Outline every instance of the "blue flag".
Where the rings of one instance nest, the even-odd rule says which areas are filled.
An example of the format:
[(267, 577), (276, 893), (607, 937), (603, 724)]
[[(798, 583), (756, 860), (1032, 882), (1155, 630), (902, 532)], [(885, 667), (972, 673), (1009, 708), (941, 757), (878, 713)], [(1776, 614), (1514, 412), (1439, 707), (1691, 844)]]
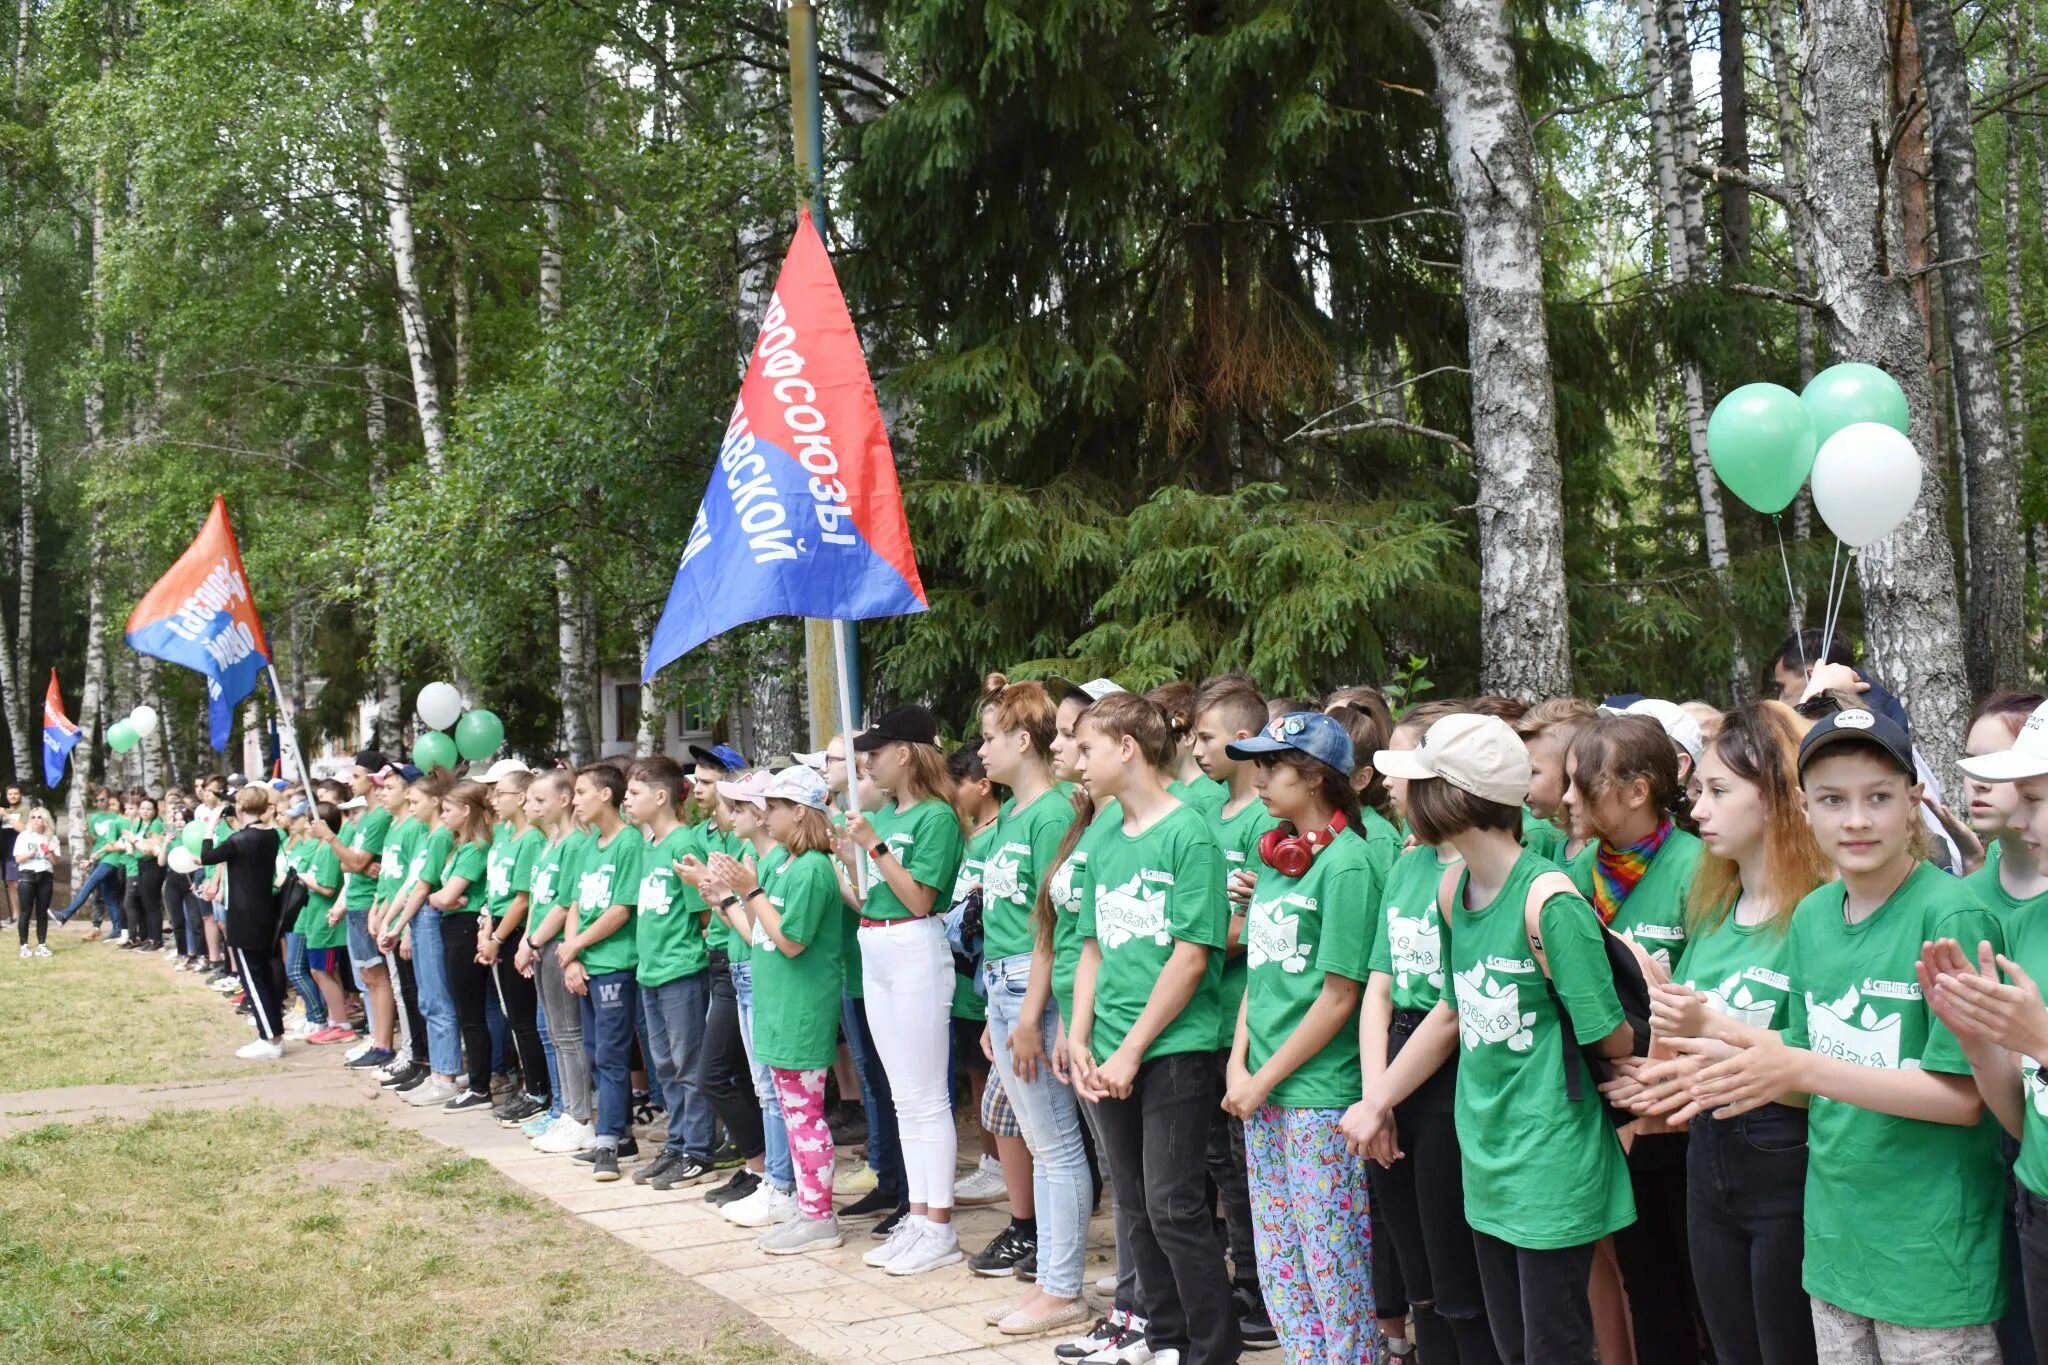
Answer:
[(211, 746), (218, 752), (226, 749), (234, 706), (250, 693), (269, 662), (268, 649), (223, 500), (217, 495), (211, 512), (194, 542), (136, 606), (126, 625), (126, 641), (135, 650), (199, 672), (207, 678)]
[(778, 615), (856, 620), (926, 611), (890, 446), (856, 332), (823, 244), (806, 212), (786, 258), (706, 490), (644, 664), (643, 680), (712, 637), (744, 623)]
[(80, 729), (65, 713), (56, 671), (52, 668), (44, 706), (43, 747), (45, 786), (54, 789), (62, 780), (69, 756), (82, 737)]

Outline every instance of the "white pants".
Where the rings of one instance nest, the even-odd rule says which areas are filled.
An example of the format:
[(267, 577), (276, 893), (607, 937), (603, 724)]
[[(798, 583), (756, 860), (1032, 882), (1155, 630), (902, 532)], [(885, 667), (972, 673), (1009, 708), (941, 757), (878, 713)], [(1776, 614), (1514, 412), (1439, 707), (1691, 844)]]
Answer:
[(1815, 1298), (1811, 1299), (1818, 1360), (1824, 1365), (1999, 1365), (2001, 1358), (1994, 1325), (1934, 1329), (1906, 1327), (1866, 1318)]
[(954, 970), (941, 919), (933, 916), (880, 927), (862, 927), (857, 934), (863, 962), (864, 1004), (878, 1054), (893, 1093), (910, 1204), (951, 1209), (957, 1150), (949, 1087), (950, 1019)]

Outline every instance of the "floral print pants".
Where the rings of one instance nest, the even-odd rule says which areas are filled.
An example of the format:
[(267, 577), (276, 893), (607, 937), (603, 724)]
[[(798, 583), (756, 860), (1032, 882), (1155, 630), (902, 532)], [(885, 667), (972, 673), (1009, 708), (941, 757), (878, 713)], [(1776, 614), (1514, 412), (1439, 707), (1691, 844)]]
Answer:
[(1378, 1365), (1382, 1347), (1371, 1298), (1369, 1201), (1366, 1159), (1350, 1154), (1339, 1131), (1342, 1110), (1294, 1109), (1265, 1105), (1244, 1125), (1259, 1280), (1288, 1365)]
[(1815, 1298), (1811, 1300), (1818, 1358), (1822, 1365), (1998, 1365), (2001, 1355), (1993, 1325), (1936, 1329), (1903, 1327), (1866, 1318)]
[(821, 1219), (833, 1217), (832, 1186), (835, 1151), (824, 1112), (827, 1069), (771, 1069), (788, 1136), (800, 1213), (806, 1218)]

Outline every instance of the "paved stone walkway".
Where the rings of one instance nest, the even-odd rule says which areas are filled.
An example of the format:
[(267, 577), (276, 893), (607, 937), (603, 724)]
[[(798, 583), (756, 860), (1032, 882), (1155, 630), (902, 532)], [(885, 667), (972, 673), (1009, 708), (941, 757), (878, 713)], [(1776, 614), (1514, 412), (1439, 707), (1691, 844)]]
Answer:
[[(341, 1071), (338, 1050), (294, 1044), (284, 1063), (251, 1063), (247, 1078), (131, 1086), (97, 1086), (0, 1094), (0, 1134), (104, 1118), (139, 1119), (160, 1108), (226, 1109), (244, 1105), (360, 1104), (370, 1106), (388, 1121), (489, 1163), (516, 1184), (646, 1253), (652, 1260), (729, 1300), (792, 1344), (828, 1362), (946, 1362), (950, 1365), (1049, 1365), (1057, 1338), (1006, 1339), (985, 1321), (988, 1309), (1021, 1293), (1020, 1282), (973, 1276), (962, 1263), (921, 1277), (895, 1278), (862, 1265), (860, 1257), (874, 1245), (865, 1223), (848, 1225), (849, 1241), (837, 1251), (774, 1258), (755, 1249), (757, 1232), (732, 1226), (701, 1201), (716, 1182), (662, 1194), (630, 1181), (598, 1185), (579, 1164), (535, 1153), (522, 1137), (477, 1114), (452, 1114), (408, 1107), (357, 1074)], [(1008, 1220), (1007, 1204), (957, 1212), (962, 1244), (971, 1251), (984, 1245)], [(1111, 1272), (1111, 1233), (1107, 1216), (1094, 1220), (1086, 1274), (1089, 1280)]]

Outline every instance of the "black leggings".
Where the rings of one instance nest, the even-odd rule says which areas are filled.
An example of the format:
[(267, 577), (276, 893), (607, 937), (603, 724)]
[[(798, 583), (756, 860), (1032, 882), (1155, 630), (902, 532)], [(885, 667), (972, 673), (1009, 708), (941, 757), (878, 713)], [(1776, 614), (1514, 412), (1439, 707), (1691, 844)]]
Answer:
[(751, 1160), (765, 1151), (762, 1115), (739, 1027), (735, 991), (725, 953), (712, 953), (710, 971), (711, 998), (699, 1060), (699, 1083), (731, 1141), (744, 1159)]
[(17, 921), (21, 945), (27, 946), (31, 919), (35, 920), (37, 944), (46, 943), (50, 908), (54, 885), (54, 872), (21, 871), (19, 877), (20, 913)]
[(416, 972), (413, 960), (404, 952), (394, 953), (398, 968), (397, 985), (405, 1013), (407, 1032), (413, 1064), (422, 1067), (430, 1066), (427, 1027), (420, 1007)]
[(153, 944), (160, 943), (163, 932), (164, 914), (163, 888), (165, 872), (162, 864), (153, 859), (139, 861), (136, 875), (128, 879), (124, 892), (124, 915), (131, 941), (147, 941)]
[(490, 988), (490, 970), (476, 962), (479, 917), (476, 913), (440, 912), (446, 983), (456, 1009), (471, 1093), (489, 1095), (492, 1069), (492, 1049), (486, 1009), (486, 994)]
[(535, 980), (520, 973), (513, 960), (515, 949), (510, 943), (502, 944), (493, 971), (502, 1011), (506, 1017), (520, 1065), (525, 1093), (539, 1099), (550, 1099), (549, 1073), (538, 1030), (538, 995)]

